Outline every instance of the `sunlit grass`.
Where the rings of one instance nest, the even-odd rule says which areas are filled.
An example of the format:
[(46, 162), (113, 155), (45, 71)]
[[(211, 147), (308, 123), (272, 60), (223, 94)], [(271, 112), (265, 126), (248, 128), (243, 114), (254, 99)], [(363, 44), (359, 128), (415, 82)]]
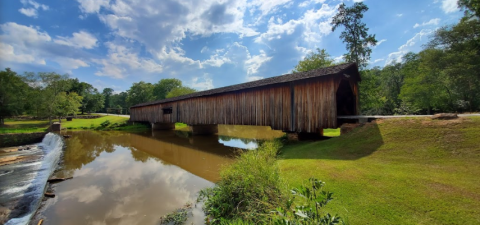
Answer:
[(300, 185), (306, 179), (313, 176), (326, 182), (326, 189), (335, 193), (334, 199), (327, 208), (330, 213), (336, 213), (349, 220), (351, 224), (476, 224), (480, 219), (480, 181), (480, 122), (480, 118), (470, 118), (447, 121), (435, 121), (427, 118), (393, 119), (386, 120), (360, 127), (348, 134), (324, 141), (290, 144), (282, 148), (279, 163), (282, 177), (293, 187)]
[(340, 128), (336, 128), (338, 129), (324, 129), (323, 132), (324, 132), (323, 135), (329, 137), (335, 137), (340, 136)]

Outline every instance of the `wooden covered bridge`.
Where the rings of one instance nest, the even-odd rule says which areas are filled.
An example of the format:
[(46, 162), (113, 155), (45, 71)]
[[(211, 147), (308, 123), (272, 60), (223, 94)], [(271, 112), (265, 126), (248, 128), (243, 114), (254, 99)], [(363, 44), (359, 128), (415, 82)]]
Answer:
[(174, 129), (174, 122), (181, 122), (190, 125), (194, 134), (201, 134), (216, 133), (217, 124), (270, 126), (272, 129), (298, 133), (321, 133), (324, 128), (337, 128), (340, 124), (337, 117), (341, 115), (357, 115), (359, 111), (358, 82), (361, 80), (357, 65), (353, 62), (309, 71), (278, 76), (250, 82), (203, 91), (177, 97), (139, 104), (130, 108), (130, 120), (136, 122), (150, 122), (153, 129)]

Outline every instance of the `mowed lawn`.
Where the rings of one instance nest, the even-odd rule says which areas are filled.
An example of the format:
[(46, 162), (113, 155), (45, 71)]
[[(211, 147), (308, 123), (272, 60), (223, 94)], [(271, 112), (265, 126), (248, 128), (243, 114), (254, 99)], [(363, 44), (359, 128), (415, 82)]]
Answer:
[[(0, 127), (0, 133), (21, 133), (42, 132), (46, 131), (49, 126), (48, 120), (20, 120), (16, 121), (14, 120), (7, 120), (4, 127)], [(100, 127), (101, 124), (107, 120), (109, 120), (111, 124), (116, 123), (125, 123), (128, 119), (128, 118), (116, 116), (101, 116), (103, 117), (92, 119), (77, 119), (75, 118), (71, 121), (67, 121), (64, 119), (62, 119), (62, 128), (73, 129), (88, 129), (93, 128)], [(52, 121), (54, 122), (58, 122), (58, 118)]]
[(428, 118), (392, 119), (374, 122), (356, 129), (350, 133), (339, 137), (317, 142), (302, 142), (287, 145), (283, 148), (278, 162), (283, 176), (291, 187), (296, 187), (310, 177), (316, 177), (326, 182), (326, 189), (334, 193), (334, 200), (325, 208), (328, 212), (342, 216), (351, 224), (480, 224), (480, 118), (471, 117), (447, 121), (435, 121)]

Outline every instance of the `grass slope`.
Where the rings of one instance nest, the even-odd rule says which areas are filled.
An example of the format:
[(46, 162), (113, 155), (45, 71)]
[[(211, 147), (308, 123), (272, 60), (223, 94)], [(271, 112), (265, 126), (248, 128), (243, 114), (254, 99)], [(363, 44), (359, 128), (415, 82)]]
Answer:
[[(4, 127), (0, 127), (0, 133), (24, 133), (41, 132), (46, 131), (49, 126), (48, 120), (21, 120), (17, 121), (13, 120), (7, 120)], [(111, 124), (116, 123), (120, 124), (128, 121), (128, 118), (115, 116), (103, 116), (103, 117), (92, 119), (75, 119), (75, 118), (71, 121), (67, 121), (64, 119), (62, 119), (62, 128), (73, 129), (94, 129), (101, 126), (99, 125), (107, 120), (109, 120)], [(140, 126), (127, 126), (120, 129), (138, 128)], [(57, 120), (53, 120), (53, 122), (58, 122), (58, 118)]]
[(334, 199), (327, 208), (328, 212), (339, 213), (343, 218), (347, 217), (350, 224), (480, 224), (480, 118), (471, 117), (448, 121), (436, 121), (424, 118), (406, 119), (391, 119), (368, 124), (340, 137), (318, 142), (302, 142), (285, 146), (278, 162), (284, 179), (293, 187), (297, 186), (306, 179), (313, 176), (326, 182), (326, 189), (335, 193)]

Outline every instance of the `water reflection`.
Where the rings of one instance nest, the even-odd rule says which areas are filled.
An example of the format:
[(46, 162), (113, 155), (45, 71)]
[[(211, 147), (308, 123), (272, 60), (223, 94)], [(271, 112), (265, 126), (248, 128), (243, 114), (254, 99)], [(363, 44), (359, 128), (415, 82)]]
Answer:
[[(55, 190), (57, 197), (46, 202), (41, 212), (37, 218), (46, 218), (45, 224), (158, 224), (159, 217), (172, 211), (188, 202), (194, 202), (198, 191), (206, 187), (212, 186), (219, 178), (219, 169), (221, 165), (230, 163), (234, 160), (232, 156), (237, 149), (226, 145), (236, 142), (252, 146), (256, 145), (256, 140), (248, 139), (246, 135), (241, 133), (242, 139), (228, 137), (223, 134), (232, 132), (232, 128), (219, 128), (220, 136), (192, 136), (188, 133), (157, 131), (148, 131), (143, 133), (101, 132), (84, 131), (71, 133), (71, 138), (67, 140), (67, 148), (64, 153), (64, 160), (62, 169), (55, 174), (59, 177), (73, 176), (73, 179), (55, 185)], [(203, 224), (203, 214), (200, 208), (196, 208), (188, 223)]]

